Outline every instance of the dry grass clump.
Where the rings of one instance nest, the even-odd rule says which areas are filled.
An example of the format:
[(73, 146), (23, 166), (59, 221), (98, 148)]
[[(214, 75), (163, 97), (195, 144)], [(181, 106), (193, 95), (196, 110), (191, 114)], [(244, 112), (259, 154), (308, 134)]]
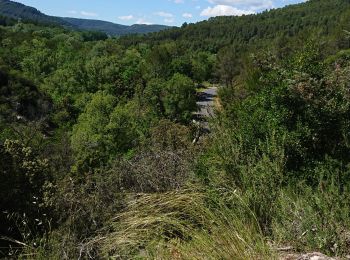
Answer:
[[(144, 194), (138, 195), (131, 199), (125, 212), (116, 217), (111, 224), (111, 230), (98, 242), (103, 256), (115, 259), (245, 259), (269, 259), (273, 258), (266, 245), (255, 220), (251, 213), (246, 209), (238, 197), (229, 203), (222, 198), (214, 196), (196, 189), (158, 194)], [(242, 220), (243, 211), (247, 214)]]

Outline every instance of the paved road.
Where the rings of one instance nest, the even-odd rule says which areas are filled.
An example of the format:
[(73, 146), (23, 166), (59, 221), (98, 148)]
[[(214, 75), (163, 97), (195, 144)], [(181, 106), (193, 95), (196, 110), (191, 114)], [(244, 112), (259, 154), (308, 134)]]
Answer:
[(214, 113), (214, 101), (217, 95), (217, 88), (215, 87), (210, 87), (212, 88), (208, 88), (199, 93), (199, 96), (197, 104), (199, 109), (200, 110), (196, 113), (201, 116), (204, 117), (212, 116)]
[(194, 113), (195, 120), (200, 123), (201, 127), (206, 131), (209, 131), (208, 117), (214, 116), (214, 105), (215, 99), (217, 95), (217, 87), (211, 87), (201, 91), (198, 95), (198, 102), (197, 100), (198, 111)]

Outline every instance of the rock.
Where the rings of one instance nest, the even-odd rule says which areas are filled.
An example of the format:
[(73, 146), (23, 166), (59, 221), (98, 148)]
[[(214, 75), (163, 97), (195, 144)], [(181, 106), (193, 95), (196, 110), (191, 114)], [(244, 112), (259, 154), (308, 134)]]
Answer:
[(316, 252), (312, 253), (304, 254), (286, 254), (281, 256), (280, 259), (281, 260), (336, 260), (336, 258), (332, 258), (320, 253)]

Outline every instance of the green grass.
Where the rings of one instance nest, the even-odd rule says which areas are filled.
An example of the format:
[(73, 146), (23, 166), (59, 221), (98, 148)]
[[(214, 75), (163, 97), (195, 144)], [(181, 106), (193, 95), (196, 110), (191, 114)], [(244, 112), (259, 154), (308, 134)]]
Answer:
[[(213, 196), (199, 189), (192, 188), (187, 190), (177, 191), (161, 194), (146, 194), (138, 195), (130, 201), (126, 211), (115, 218), (110, 226), (113, 231), (101, 236), (102, 238), (96, 238), (97, 242), (102, 250), (102, 255), (114, 259), (270, 259), (274, 258), (264, 240), (254, 217), (246, 208), (238, 196), (230, 191), (230, 199), (226, 201), (223, 197), (228, 199), (227, 195), (223, 196)], [(242, 219), (243, 210), (246, 217)]]

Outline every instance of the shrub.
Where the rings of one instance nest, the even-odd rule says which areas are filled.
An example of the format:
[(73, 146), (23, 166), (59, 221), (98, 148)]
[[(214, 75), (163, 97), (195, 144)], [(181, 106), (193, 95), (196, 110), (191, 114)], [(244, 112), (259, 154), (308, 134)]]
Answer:
[(126, 191), (138, 192), (163, 192), (182, 188), (188, 181), (192, 175), (193, 169), (193, 164), (197, 155), (197, 151), (192, 147), (190, 130), (185, 126), (180, 125), (167, 120), (160, 120), (157, 125), (150, 129), (150, 137), (144, 144), (129, 155), (114, 161), (111, 169), (118, 177), (122, 189)]
[(0, 147), (0, 202), (1, 208), (0, 219), (2, 224), (0, 232), (2, 236), (7, 237), (5, 243), (8, 248), (15, 240), (27, 242), (40, 236), (48, 229), (50, 217), (48, 214), (48, 208), (45, 202), (47, 196), (51, 191), (51, 177), (49, 173), (48, 161), (44, 159), (39, 158), (30, 147), (27, 147), (19, 141), (7, 140)]
[(349, 167), (328, 158), (323, 162), (318, 164), (315, 168), (308, 171), (308, 174), (315, 176), (319, 183), (317, 188), (313, 188), (300, 181), (295, 185), (287, 188), (281, 193), (277, 201), (278, 209), (274, 217), (273, 226), (274, 237), (277, 242), (283, 244), (287, 243), (292, 245), (298, 250), (319, 250), (332, 255), (340, 256), (349, 254), (350, 236), (350, 226)]

